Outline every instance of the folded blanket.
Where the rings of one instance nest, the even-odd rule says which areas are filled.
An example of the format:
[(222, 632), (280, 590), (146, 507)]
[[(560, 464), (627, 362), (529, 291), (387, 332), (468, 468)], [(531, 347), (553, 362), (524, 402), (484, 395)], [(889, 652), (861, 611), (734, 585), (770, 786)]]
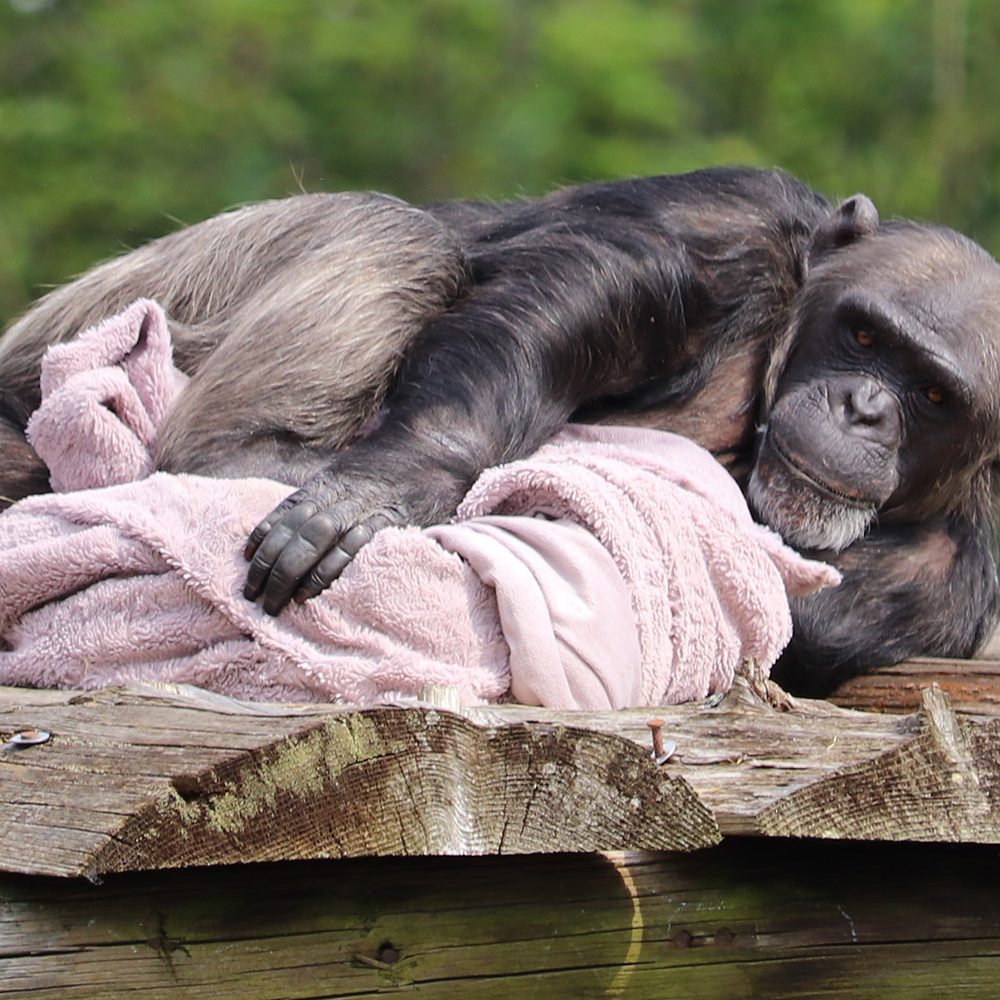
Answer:
[(152, 473), (157, 432), (170, 406), (188, 379), (172, 363), (172, 348), (166, 316), (156, 303), (141, 298), (119, 314), (86, 331), (70, 341), (50, 347), (44, 359), (41, 374), (42, 406), (33, 414), (26, 431), (31, 445), (49, 468), (52, 490), (60, 492), (133, 481)]
[(787, 594), (805, 594), (838, 581), (836, 570), (798, 556), (771, 531), (753, 523), (737, 485), (706, 451), (674, 434), (625, 428), (568, 428), (529, 459), (486, 471), (470, 492), (454, 523), (427, 528), (380, 531), (329, 591), (272, 619), (241, 596), (247, 566), (241, 555), (247, 533), (289, 492), (288, 486), (262, 479), (220, 480), (148, 472), (157, 429), (183, 380), (171, 366), (166, 320), (155, 303), (143, 302), (48, 355), (42, 405), (31, 424), (32, 443), (50, 464), (54, 484), (70, 484), (78, 491), (27, 498), (0, 515), (0, 683), (90, 688), (139, 678), (192, 683), (243, 698), (340, 701), (361, 706), (416, 696), (426, 684), (454, 686), (466, 704), (507, 698), (559, 708), (606, 709), (689, 700), (727, 689), (741, 660), (751, 656), (765, 675), (791, 635)]

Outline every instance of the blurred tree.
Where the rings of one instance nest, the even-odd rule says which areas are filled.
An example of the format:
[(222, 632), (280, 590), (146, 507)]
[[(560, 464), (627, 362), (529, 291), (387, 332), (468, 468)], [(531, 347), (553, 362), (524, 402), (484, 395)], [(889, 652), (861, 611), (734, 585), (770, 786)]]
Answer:
[(718, 162), (782, 165), (833, 196), (867, 190), (886, 213), (940, 219), (1000, 249), (1000, 74), (995, 67), (1000, 33), (1000, 7), (987, 0), (743, 0), (418, 0), (170, 0), (0, 0), (0, 319), (9, 319), (42, 289), (115, 252), (243, 201), (286, 195), (298, 189), (379, 188), (418, 201), (454, 196), (493, 197), (538, 193), (558, 184), (598, 177), (675, 171)]

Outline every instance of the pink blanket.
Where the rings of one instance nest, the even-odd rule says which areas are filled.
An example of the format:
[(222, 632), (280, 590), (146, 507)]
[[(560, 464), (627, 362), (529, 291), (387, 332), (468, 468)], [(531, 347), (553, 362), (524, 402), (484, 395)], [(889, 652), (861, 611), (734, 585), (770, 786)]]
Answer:
[(605, 709), (691, 700), (728, 688), (742, 659), (753, 656), (764, 676), (791, 635), (787, 594), (806, 594), (839, 581), (833, 568), (798, 557), (771, 531), (753, 523), (736, 484), (705, 450), (673, 434), (625, 428), (569, 428), (528, 459), (486, 471), (468, 494), (454, 523), (423, 529), (388, 529), (378, 534), (336, 584), (318, 598), (271, 618), (242, 597), (245, 537), (290, 489), (261, 479), (221, 480), (149, 472), (157, 429), (184, 380), (172, 366), (166, 321), (156, 304), (144, 301), (48, 354), (43, 377), (43, 404), (29, 426), (31, 442), (50, 465), (54, 487), (77, 490), (28, 498), (0, 515), (0, 683), (87, 688), (136, 679), (188, 682), (244, 698), (335, 701), (363, 705), (416, 697), (426, 684), (453, 685), (467, 704), (508, 698), (559, 708)]

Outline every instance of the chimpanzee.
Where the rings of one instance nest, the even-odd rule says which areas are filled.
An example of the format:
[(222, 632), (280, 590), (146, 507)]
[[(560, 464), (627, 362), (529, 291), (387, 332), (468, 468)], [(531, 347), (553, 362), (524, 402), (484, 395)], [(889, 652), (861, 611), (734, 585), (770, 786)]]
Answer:
[(452, 202), (417, 208), (381, 195), (305, 195), (237, 210), (163, 238), (106, 264), (43, 299), (0, 340), (0, 493), (12, 500), (47, 488), (45, 471), (23, 437), (25, 420), (38, 401), (38, 362), (43, 349), (143, 295), (158, 299), (170, 315), (178, 366), (193, 376), (160, 436), (159, 468), (212, 475), (265, 474), (299, 487), (249, 537), (246, 595), (273, 614), (328, 587), (376, 530), (391, 524), (428, 524), (448, 517), (482, 468), (527, 455), (568, 420), (641, 424), (677, 431), (710, 448), (744, 486), (754, 514), (795, 546), (839, 566), (842, 586), (794, 603), (795, 636), (775, 675), (792, 691), (819, 694), (862, 669), (921, 653), (968, 656), (992, 629), (1000, 606), (994, 551), (994, 483), (1000, 448), (1000, 267), (982, 248), (951, 230), (901, 221), (881, 223), (872, 201), (860, 194), (835, 205), (784, 172), (720, 167), (679, 175), (589, 184), (514, 203)]

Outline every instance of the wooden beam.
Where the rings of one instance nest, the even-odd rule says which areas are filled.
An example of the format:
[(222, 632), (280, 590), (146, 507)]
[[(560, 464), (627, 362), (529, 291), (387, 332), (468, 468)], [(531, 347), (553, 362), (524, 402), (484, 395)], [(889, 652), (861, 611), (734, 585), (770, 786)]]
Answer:
[(994, 847), (840, 843), (739, 838), (693, 854), (597, 854), (477, 858), (373, 859), (264, 864), (110, 876), (99, 887), (77, 880), (0, 876), (0, 995), (47, 1000), (96, 1000), (132, 996), (161, 1000), (313, 1000), (415, 993), (444, 1000), (519, 1000), (524, 997), (682, 997), (686, 1000), (904, 1000), (940, 996), (993, 1000), (1000, 980), (1000, 913), (995, 905), (1000, 859)]
[(1000, 661), (994, 658), (969, 660), (961, 659), (922, 658), (875, 670), (845, 682), (830, 698), (840, 706), (859, 710), (904, 713), (916, 711), (920, 707), (922, 690), (935, 685), (945, 692), (957, 712), (979, 715), (1000, 716)]
[(688, 850), (717, 843), (721, 835), (713, 817), (682, 778), (658, 767), (643, 748), (614, 733), (593, 732), (562, 722), (481, 726), (453, 713), (421, 708), (339, 711), (331, 707), (246, 706), (191, 690), (163, 696), (117, 692), (53, 695), (9, 689), (0, 693), (0, 724), (7, 732), (38, 727), (54, 734), (47, 744), (11, 750), (0, 756), (0, 870), (66, 875), (202, 864), (334, 856), (522, 853), (633, 847)]
[(781, 699), (782, 711), (740, 681), (723, 703), (655, 709), (675, 752), (661, 765), (650, 757), (649, 712), (560, 713), (520, 706), (491, 706), (458, 713), (423, 707), (352, 711), (332, 706), (247, 705), (188, 688), (80, 693), (0, 689), (0, 734), (36, 727), (53, 733), (48, 743), (0, 752), (0, 870), (37, 874), (97, 876), (106, 872), (222, 863), (373, 855), (514, 854), (627, 849), (695, 850), (734, 834), (1000, 843), (1000, 720), (958, 720), (940, 692), (927, 692), (921, 712), (905, 717), (847, 711), (825, 703)]

